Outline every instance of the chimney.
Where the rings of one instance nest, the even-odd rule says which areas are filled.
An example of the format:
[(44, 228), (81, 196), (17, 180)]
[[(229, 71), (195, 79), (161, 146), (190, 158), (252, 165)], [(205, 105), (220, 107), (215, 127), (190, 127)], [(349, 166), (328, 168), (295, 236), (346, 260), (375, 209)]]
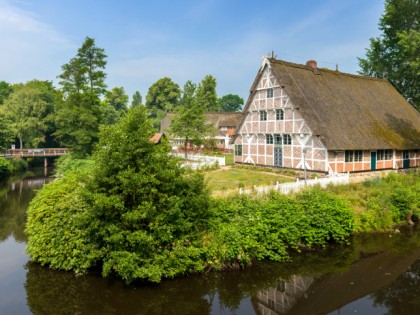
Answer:
[(318, 69), (317, 64), (318, 63), (314, 60), (310, 60), (306, 62), (306, 66), (309, 66), (312, 70), (316, 70)]

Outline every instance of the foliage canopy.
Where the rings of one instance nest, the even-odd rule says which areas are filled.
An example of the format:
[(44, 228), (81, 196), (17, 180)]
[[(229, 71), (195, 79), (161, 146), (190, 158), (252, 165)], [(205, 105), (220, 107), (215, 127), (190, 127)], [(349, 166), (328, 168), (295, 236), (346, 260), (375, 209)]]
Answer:
[(388, 78), (395, 88), (403, 95), (420, 111), (420, 4), (420, 0), (385, 0), (385, 12), (382, 16), (379, 23), (379, 29), (383, 32), (379, 37), (370, 39), (370, 46), (367, 50), (366, 55), (366, 59), (359, 58), (360, 74), (378, 77), (384, 77)]

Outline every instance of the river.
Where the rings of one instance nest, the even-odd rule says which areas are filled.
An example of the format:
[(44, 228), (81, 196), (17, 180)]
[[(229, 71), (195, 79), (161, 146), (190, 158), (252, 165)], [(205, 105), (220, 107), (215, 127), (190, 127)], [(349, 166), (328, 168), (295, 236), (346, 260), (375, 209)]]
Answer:
[(408, 230), (398, 234), (379, 234), (353, 237), (350, 245), (333, 247), (321, 252), (310, 252), (295, 256), (291, 262), (282, 264), (266, 262), (255, 264), (247, 270), (239, 271), (213, 272), (163, 282), (159, 285), (141, 284), (126, 287), (120, 280), (111, 278), (104, 279), (97, 275), (91, 275), (78, 277), (69, 272), (55, 271), (30, 262), (25, 250), (26, 238), (24, 231), (27, 205), (41, 186), (50, 180), (41, 170), (28, 173), (25, 178), (13, 179), (0, 185), (0, 314), (37, 314), (41, 315), (74, 314), (234, 314), (240, 315), (255, 314), (273, 315), (278, 314), (420, 314), (420, 231)]

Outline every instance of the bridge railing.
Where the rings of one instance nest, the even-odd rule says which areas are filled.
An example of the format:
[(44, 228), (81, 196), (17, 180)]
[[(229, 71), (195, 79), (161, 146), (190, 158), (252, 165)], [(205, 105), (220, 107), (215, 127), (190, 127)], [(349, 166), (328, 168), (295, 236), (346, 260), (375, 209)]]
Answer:
[(21, 157), (43, 157), (56, 156), (60, 156), (69, 153), (69, 149), (67, 148), (33, 148), (31, 149), (12, 149), (6, 150), (5, 156)]

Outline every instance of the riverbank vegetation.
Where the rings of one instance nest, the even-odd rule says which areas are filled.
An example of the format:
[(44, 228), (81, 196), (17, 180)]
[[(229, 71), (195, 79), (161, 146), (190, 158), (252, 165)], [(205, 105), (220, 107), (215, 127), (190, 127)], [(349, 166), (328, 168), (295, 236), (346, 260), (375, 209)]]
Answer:
[(416, 216), (419, 208), (420, 185), (418, 173), (392, 175), (384, 179), (357, 185), (331, 187), (326, 190), (315, 188), (290, 196), (271, 194), (263, 196), (236, 196), (228, 198), (212, 198), (201, 173), (189, 172), (180, 167), (179, 161), (168, 154), (170, 147), (166, 144), (156, 145), (149, 140), (154, 131), (144, 106), (128, 110), (117, 125), (102, 127), (98, 144), (91, 161), (73, 160), (62, 165), (60, 176), (56, 181), (45, 186), (34, 199), (29, 207), (26, 231), (29, 237), (27, 250), (32, 260), (55, 269), (73, 270), (77, 273), (85, 273), (91, 270), (101, 270), (103, 276), (116, 275), (128, 283), (138, 280), (158, 282), (163, 278), (170, 278), (196, 272), (244, 267), (257, 260), (287, 261), (291, 251), (313, 248), (324, 247), (331, 243), (346, 243), (353, 232), (387, 228), (409, 217)]
[(23, 159), (8, 159), (1, 157), (0, 158), (0, 179), (4, 179), (8, 177), (12, 173), (26, 170), (28, 167), (28, 163)]

